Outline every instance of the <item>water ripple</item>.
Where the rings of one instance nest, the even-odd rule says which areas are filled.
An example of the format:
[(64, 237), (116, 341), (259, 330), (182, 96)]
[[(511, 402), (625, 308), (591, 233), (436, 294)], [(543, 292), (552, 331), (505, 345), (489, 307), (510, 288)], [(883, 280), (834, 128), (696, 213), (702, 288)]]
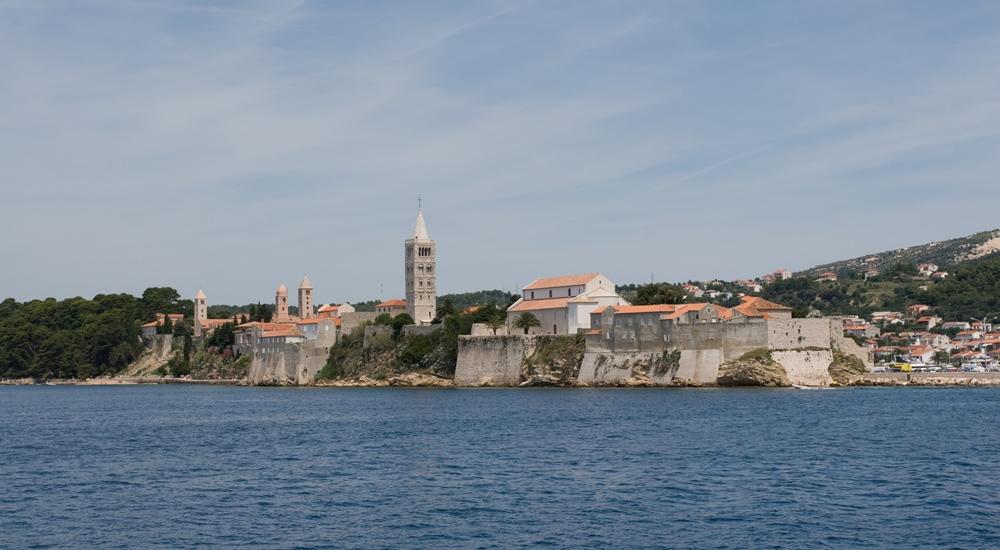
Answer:
[(1000, 475), (996, 458), (1000, 449), (1000, 394), (997, 390), (949, 389), (930, 391), (871, 389), (832, 392), (605, 390), (314, 390), (169, 386), (161, 387), (0, 387), (0, 548), (507, 548), (511, 547), (700, 548), (985, 548), (1000, 547)]

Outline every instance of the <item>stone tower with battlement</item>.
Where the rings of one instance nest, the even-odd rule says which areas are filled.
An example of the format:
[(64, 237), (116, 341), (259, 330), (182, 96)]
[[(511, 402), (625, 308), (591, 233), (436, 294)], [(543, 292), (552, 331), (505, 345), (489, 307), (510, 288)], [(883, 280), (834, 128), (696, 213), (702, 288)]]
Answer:
[(207, 308), (207, 298), (203, 291), (199, 290), (196, 295), (194, 302), (194, 336), (199, 337), (202, 335), (202, 322), (208, 319)]
[(276, 291), (274, 315), (272, 321), (277, 322), (287, 321), (290, 319), (288, 301), (288, 293), (287, 288), (284, 283), (281, 283)]
[(309, 279), (306, 275), (301, 282), (298, 289), (298, 299), (299, 317), (302, 319), (309, 319), (315, 316), (313, 305), (313, 287)]
[(436, 243), (429, 236), (421, 207), (419, 208), (412, 236), (405, 241), (405, 284), (407, 313), (414, 319), (417, 324), (425, 325), (430, 323), (436, 316)]

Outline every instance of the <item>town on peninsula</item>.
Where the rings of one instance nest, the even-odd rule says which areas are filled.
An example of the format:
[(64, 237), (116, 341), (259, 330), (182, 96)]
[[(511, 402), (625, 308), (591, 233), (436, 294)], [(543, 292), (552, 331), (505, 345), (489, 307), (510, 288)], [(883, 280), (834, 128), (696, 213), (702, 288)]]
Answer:
[(784, 269), (745, 280), (618, 285), (604, 271), (554, 276), (539, 274), (517, 294), (497, 290), (439, 296), (438, 291), (438, 248), (420, 207), (411, 232), (404, 241), (404, 297), (353, 304), (334, 300), (318, 304), (312, 279), (305, 275), (297, 286), (294, 306), (285, 283), (278, 284), (271, 303), (215, 307), (201, 288), (188, 300), (171, 288), (150, 288), (139, 298), (122, 294), (83, 299), (0, 302), (0, 377), (6, 383), (190, 383), (264, 385), (485, 387), (554, 386), (597, 387), (693, 387), (716, 386), (819, 387), (858, 385), (1000, 385), (1000, 331), (993, 330), (1000, 286), (1000, 230), (856, 259), (794, 273)]

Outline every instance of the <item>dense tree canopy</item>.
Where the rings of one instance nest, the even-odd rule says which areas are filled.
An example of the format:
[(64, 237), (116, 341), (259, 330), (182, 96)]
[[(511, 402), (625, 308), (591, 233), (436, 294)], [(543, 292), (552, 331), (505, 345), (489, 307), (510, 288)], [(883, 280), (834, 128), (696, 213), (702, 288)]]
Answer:
[(934, 313), (948, 320), (964, 320), (1000, 315), (1000, 254), (960, 264), (952, 270), (949, 277), (932, 287), (925, 297), (928, 304), (932, 306)]
[(639, 284), (635, 289), (634, 297), (629, 297), (632, 304), (639, 305), (662, 304), (672, 304), (683, 303), (685, 300), (685, 292), (680, 286), (668, 283), (662, 283)]
[(0, 303), (0, 378), (81, 378), (115, 373), (123, 369), (141, 353), (140, 328), (143, 323), (153, 319), (156, 312), (183, 313), (191, 306), (190, 301), (181, 300), (177, 291), (167, 288), (149, 288), (140, 299), (128, 294), (100, 294), (89, 300), (79, 297), (58, 301), (54, 299), (37, 300), (21, 303), (9, 298)]

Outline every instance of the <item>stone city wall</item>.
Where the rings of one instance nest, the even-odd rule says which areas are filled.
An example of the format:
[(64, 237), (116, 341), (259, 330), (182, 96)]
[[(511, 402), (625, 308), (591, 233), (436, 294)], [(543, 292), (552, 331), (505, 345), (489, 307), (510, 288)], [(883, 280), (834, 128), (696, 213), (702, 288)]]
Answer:
[(536, 338), (532, 336), (514, 336), (460, 336), (458, 343), (458, 357), (454, 382), (456, 386), (516, 386), (521, 383), (523, 361), (535, 351)]
[(270, 346), (274, 351), (265, 352), (257, 351), (253, 353), (249, 374), (247, 379), (248, 383), (255, 385), (301, 385), (311, 383), (326, 363), (330, 350), (329, 346), (321, 346), (311, 341), (294, 344), (279, 344)]
[[(774, 360), (784, 368), (792, 385), (827, 386), (832, 382), (828, 370), (833, 360), (833, 349), (864, 354), (853, 342), (844, 339), (829, 319), (788, 319), (763, 322), (683, 324), (669, 326), (657, 349), (614, 351), (602, 334), (586, 335), (586, 348), (576, 380), (579, 385), (715, 385), (721, 365), (754, 350), (769, 349)], [(492, 330), (481, 325), (474, 329), (474, 335), (460, 337), (455, 383), (459, 386), (515, 386), (525, 382), (523, 371), (525, 359), (535, 354), (538, 342), (535, 336), (511, 335), (492, 335)]]

